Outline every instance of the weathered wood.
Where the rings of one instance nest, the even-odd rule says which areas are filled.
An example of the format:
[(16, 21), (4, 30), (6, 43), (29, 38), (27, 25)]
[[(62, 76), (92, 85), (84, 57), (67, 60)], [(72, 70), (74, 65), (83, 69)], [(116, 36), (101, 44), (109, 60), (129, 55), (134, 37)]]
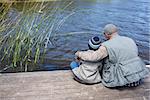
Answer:
[(67, 70), (65, 71), (61, 71), (41, 72), (35, 72), (17, 73), (13, 73), (1, 74), (0, 77), (0, 100), (150, 100), (150, 77), (146, 78), (144, 84), (135, 88), (117, 89), (110, 89), (105, 87), (101, 84), (91, 85), (87, 85), (81, 84), (73, 80), (71, 71)]

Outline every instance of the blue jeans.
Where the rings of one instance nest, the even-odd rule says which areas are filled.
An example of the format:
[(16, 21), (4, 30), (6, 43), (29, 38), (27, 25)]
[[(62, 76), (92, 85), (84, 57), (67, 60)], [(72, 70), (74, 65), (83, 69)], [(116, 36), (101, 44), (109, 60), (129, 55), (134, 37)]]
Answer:
[(72, 61), (70, 64), (71, 69), (75, 69), (73, 68), (79, 67), (79, 63), (75, 61)]

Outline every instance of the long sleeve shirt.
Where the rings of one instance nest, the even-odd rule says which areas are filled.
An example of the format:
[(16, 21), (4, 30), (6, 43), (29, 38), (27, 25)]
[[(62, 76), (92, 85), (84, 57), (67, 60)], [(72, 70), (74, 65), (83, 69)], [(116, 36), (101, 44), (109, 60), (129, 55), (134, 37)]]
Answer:
[(90, 61), (94, 62), (95, 61), (99, 61), (108, 56), (108, 53), (106, 47), (102, 45), (103, 46), (100, 46), (98, 50), (94, 51), (93, 50), (81, 51), (77, 51), (75, 54), (75, 55), (85, 61)]

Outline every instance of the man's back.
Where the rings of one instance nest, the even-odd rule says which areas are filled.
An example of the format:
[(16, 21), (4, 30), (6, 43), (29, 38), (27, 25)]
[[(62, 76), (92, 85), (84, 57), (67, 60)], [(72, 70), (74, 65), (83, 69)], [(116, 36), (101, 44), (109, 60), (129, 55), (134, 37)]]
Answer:
[(134, 41), (131, 39), (130, 38), (117, 35), (116, 36), (109, 40), (103, 43), (103, 47), (104, 45), (107, 49), (108, 55), (108, 62), (107, 60), (106, 64), (103, 69), (103, 82), (106, 86), (110, 87), (119, 86), (127, 85), (125, 84), (130, 83), (137, 81), (142, 78), (143, 78), (147, 75), (148, 71), (145, 66), (145, 65), (142, 60), (138, 57), (138, 50), (136, 45)]
[(105, 47), (110, 49), (106, 49), (109, 51), (107, 52), (112, 54), (110, 56), (109, 54), (110, 60), (117, 62), (114, 60), (117, 60), (119, 62), (126, 60), (128, 60), (134, 58), (138, 56), (138, 50), (136, 45), (134, 41), (131, 39), (127, 37), (121, 36), (117, 35), (119, 36), (114, 37), (113, 39), (109, 40), (105, 43), (104, 42), (104, 46), (107, 46)]

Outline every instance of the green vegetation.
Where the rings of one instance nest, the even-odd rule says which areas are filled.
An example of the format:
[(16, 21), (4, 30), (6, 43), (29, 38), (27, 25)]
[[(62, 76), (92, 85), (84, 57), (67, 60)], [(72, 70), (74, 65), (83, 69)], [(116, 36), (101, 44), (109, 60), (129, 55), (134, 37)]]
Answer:
[[(1, 11), (0, 12), (0, 71), (2, 72), (7, 69), (11, 67), (16, 68), (20, 67), (22, 71), (28, 71), (28, 66), (32, 67), (33, 64), (37, 64), (39, 62), (39, 58), (41, 54), (41, 53), (45, 52), (48, 46), (48, 44), (51, 44), (51, 38), (53, 34), (54, 36), (54, 31), (58, 30), (68, 17), (75, 13), (73, 12), (69, 13), (68, 16), (64, 17), (65, 18), (60, 19), (58, 15), (61, 13), (68, 7), (72, 4), (72, 2), (66, 3), (65, 6), (61, 6), (61, 2), (51, 2), (51, 5), (48, 5), (48, 3), (40, 2), (42, 3), (31, 3), (25, 2), (20, 4), (16, 3), (4, 3), (0, 4)], [(12, 5), (15, 8), (17, 9), (12, 9)], [(14, 11), (18, 9), (20, 10), (18, 11)], [(17, 6), (20, 5), (22, 6)]]
[(24, 1), (29, 2), (40, 2), (53, 1), (61, 1), (59, 0), (1, 0), (0, 2), (4, 2), (2, 3), (7, 2), (20, 2)]

